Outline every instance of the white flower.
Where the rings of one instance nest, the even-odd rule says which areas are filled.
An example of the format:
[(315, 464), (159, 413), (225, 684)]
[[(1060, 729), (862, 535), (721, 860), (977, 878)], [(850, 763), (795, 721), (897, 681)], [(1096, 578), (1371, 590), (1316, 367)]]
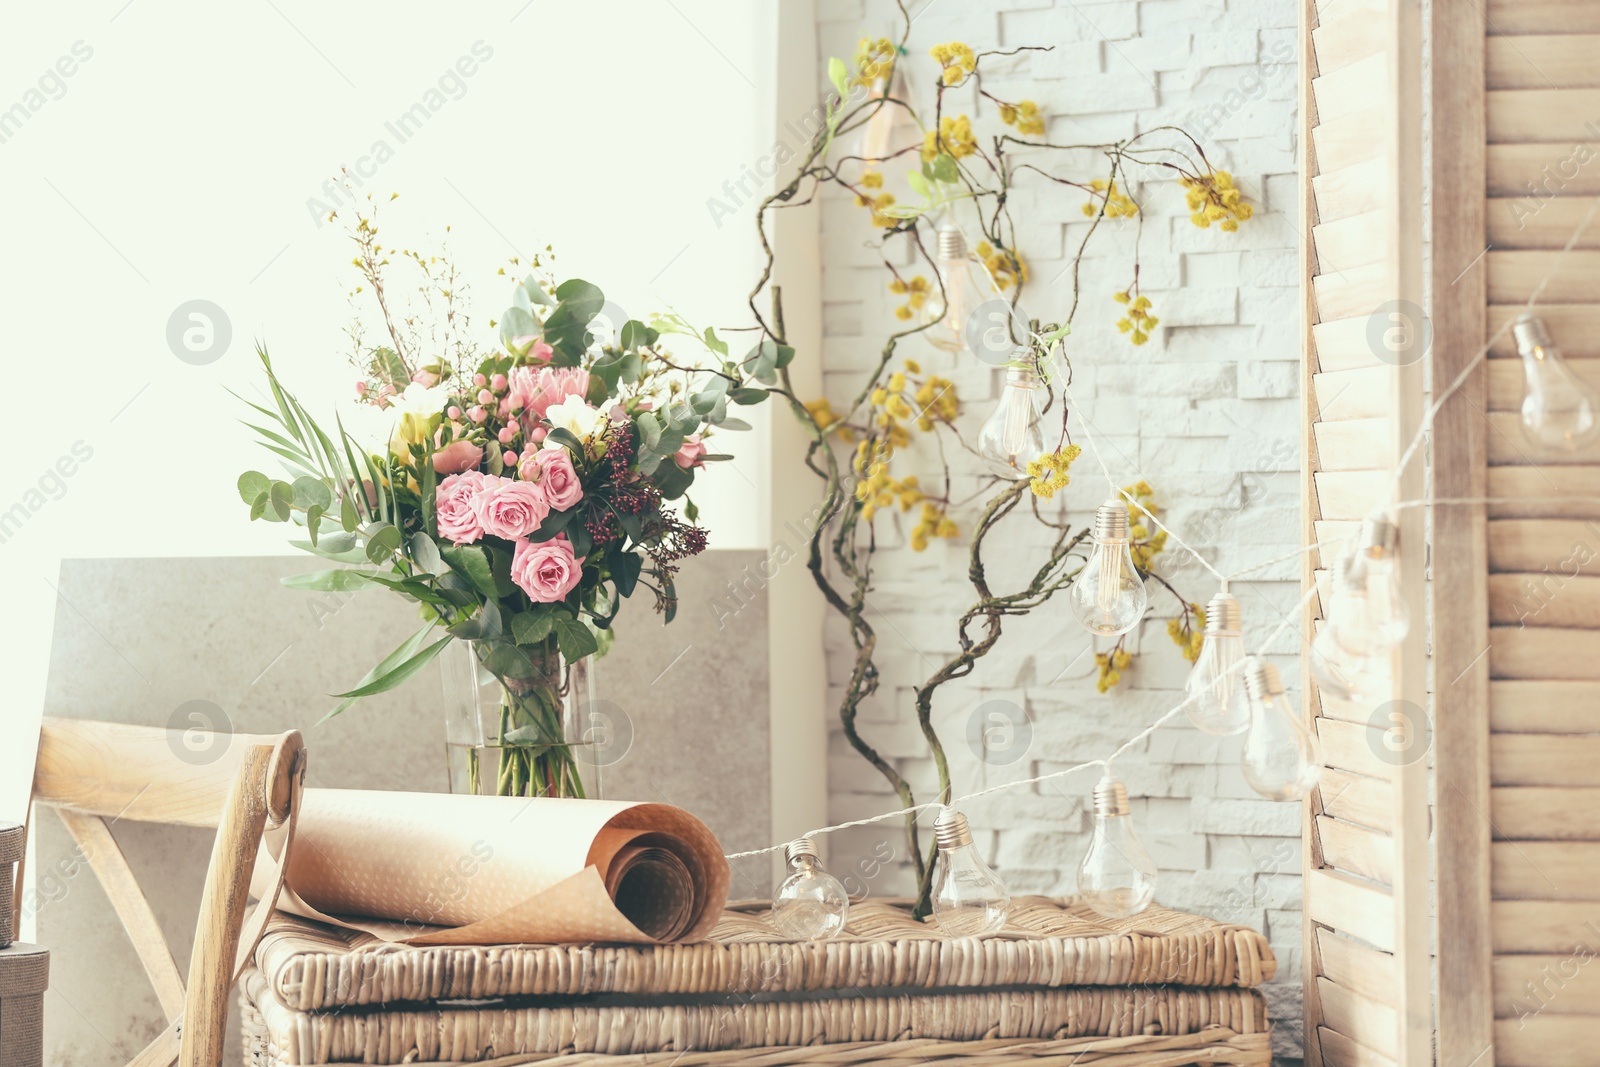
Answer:
[(411, 382), (403, 392), (392, 394), (381, 409), (375, 402), (363, 400), (349, 402), (341, 411), (344, 427), (365, 452), (381, 456), (387, 448), (402, 456), (409, 456), (409, 442), (421, 442), (427, 421), (433, 415), (444, 411), (450, 400), (450, 388), (443, 384), (430, 387)]
[[(553, 429), (566, 429), (583, 442), (587, 444), (605, 420), (604, 413), (577, 396), (572, 396), (557, 404), (552, 405), (546, 410), (545, 417)], [(562, 447), (558, 441), (548, 436), (542, 446), (546, 449)]]

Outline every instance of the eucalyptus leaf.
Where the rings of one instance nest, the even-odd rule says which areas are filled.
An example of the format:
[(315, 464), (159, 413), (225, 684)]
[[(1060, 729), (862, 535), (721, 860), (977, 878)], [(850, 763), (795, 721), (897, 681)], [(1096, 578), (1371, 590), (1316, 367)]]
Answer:
[(419, 531), (411, 536), (408, 543), (408, 554), (418, 571), (431, 575), (438, 575), (446, 572), (446, 566), (433, 539), (425, 533)]
[(293, 495), (293, 487), (287, 482), (277, 481), (272, 483), (269, 493), (268, 511), (271, 516), (275, 516), (276, 521), (287, 521), (292, 509)]
[(381, 564), (390, 560), (401, 545), (402, 535), (399, 529), (385, 522), (381, 522), (370, 525), (365, 532), (366, 540), (365, 550), (369, 560), (376, 564)]
[(241, 474), (237, 482), (238, 490), (243, 501), (247, 504), (253, 505), (261, 495), (270, 491), (272, 480), (263, 473), (252, 470)]

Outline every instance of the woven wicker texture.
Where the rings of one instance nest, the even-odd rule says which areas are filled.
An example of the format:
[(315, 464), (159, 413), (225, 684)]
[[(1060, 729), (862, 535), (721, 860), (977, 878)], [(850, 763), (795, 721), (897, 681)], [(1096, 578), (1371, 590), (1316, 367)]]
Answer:
[(43, 995), (48, 985), (49, 952), (39, 946), (15, 943), (0, 950), (0, 1067), (39, 1067), (42, 1063)]
[(820, 942), (789, 943), (766, 921), (765, 904), (733, 904), (706, 942), (660, 946), (523, 946), (410, 948), (381, 944), (368, 935), (280, 917), (257, 949), (257, 963), (281, 1004), (302, 1011), (391, 1002), (608, 993), (644, 995), (796, 993), (825, 990), (953, 989), (1002, 986), (1056, 987), (1173, 984), (1194, 987), (1254, 987), (1272, 979), (1277, 964), (1264, 937), (1254, 930), (1155, 907), (1129, 920), (1104, 920), (1080, 905), (1044, 897), (1016, 899), (1007, 928), (998, 936), (982, 940), (941, 938), (935, 928), (912, 919), (907, 902), (869, 901), (852, 906), (846, 937)]
[[(1266, 1034), (1265, 1001), (1255, 989), (1148, 987), (1081, 987), (1069, 989), (855, 997), (798, 1001), (750, 1001), (732, 1004), (524, 1006), (498, 1005), (421, 1006), (362, 1012), (301, 1013), (281, 1006), (272, 996), (259, 970), (246, 975), (242, 994), (247, 1056), (259, 1067), (297, 1067), (333, 1063), (403, 1064), (472, 1063), (527, 1054), (591, 1053), (609, 1057), (694, 1050), (700, 1052), (918, 1040), (1052, 1042), (1068, 1038), (1195, 1034), (1215, 1026), (1238, 1034)], [(881, 1050), (862, 1050), (852, 1059), (826, 1059), (837, 1050), (806, 1048), (815, 1057), (787, 1062), (881, 1063)], [(1134, 1063), (1240, 1062), (1190, 1058), (1128, 1061)], [(968, 1063), (998, 1061), (988, 1056)]]
[(13, 942), (15, 934), (14, 926), (15, 904), (13, 893), (16, 873), (15, 865), (22, 860), (26, 842), (26, 829), (19, 824), (0, 822), (0, 948), (4, 948)]

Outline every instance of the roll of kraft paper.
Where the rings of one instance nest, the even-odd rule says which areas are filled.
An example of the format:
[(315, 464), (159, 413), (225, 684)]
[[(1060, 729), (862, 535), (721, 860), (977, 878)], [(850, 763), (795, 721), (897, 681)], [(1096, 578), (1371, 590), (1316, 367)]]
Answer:
[[(661, 943), (702, 939), (716, 923), (727, 899), (730, 872), (717, 839), (696, 817), (665, 804), (344, 790), (307, 789), (294, 835), (280, 910), (370, 933), (386, 941), (418, 945), (592, 942)], [(286, 838), (269, 836), (267, 848), (280, 855)]]

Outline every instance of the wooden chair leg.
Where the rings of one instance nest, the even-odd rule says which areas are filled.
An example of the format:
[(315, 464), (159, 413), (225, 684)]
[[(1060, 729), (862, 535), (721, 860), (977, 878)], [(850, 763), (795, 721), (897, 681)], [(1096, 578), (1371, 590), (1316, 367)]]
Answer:
[(201, 900), (200, 919), (191, 959), (179, 1057), (180, 1067), (214, 1067), (222, 1062), (229, 997), (234, 977), (236, 955), (249, 897), (249, 887), (268, 814), (268, 800), (262, 788), (274, 751), (254, 745), (243, 758), (223, 808)]

